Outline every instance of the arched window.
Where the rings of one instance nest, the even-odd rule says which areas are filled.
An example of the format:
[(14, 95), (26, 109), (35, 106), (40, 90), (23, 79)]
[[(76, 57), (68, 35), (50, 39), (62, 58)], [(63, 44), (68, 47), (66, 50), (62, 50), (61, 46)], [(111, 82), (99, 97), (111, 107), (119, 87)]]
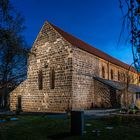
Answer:
[(38, 74), (38, 86), (39, 90), (42, 90), (43, 86), (43, 77), (42, 70), (40, 70)]
[(131, 83), (134, 83), (134, 76), (132, 74), (131, 79)]
[(118, 70), (118, 81), (120, 81), (120, 72)]
[(131, 78), (129, 74), (127, 77), (127, 82), (130, 83), (131, 81), (130, 82)]
[(105, 69), (103, 65), (102, 68), (102, 78), (105, 78)]
[(123, 74), (123, 80), (125, 83), (126, 80), (126, 76), (124, 72)]
[(111, 80), (113, 80), (113, 72), (112, 68), (110, 72), (111, 76)]
[(50, 71), (50, 88), (53, 89), (55, 88), (55, 72), (54, 68), (51, 68)]

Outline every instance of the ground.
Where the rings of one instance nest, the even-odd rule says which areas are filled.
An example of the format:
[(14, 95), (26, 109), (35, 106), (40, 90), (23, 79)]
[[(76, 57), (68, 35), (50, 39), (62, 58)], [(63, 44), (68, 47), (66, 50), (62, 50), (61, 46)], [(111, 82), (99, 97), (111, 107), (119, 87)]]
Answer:
[[(13, 116), (18, 118), (18, 120), (16, 121), (8, 121), (4, 123), (0, 123), (0, 140), (56, 140), (60, 139), (67, 140), (86, 140), (84, 139), (93, 140), (104, 140), (135, 140), (133, 139), (138, 140), (140, 137), (140, 119), (138, 116), (137, 118), (133, 117), (119, 116), (112, 117), (108, 116), (104, 118), (97, 119), (91, 118), (87, 118), (86, 116), (85, 123), (85, 130), (83, 136), (72, 136), (70, 133), (70, 116), (64, 115), (21, 115), (19, 116)], [(7, 120), (11, 117), (2, 115), (1, 114), (0, 118), (7, 118)]]

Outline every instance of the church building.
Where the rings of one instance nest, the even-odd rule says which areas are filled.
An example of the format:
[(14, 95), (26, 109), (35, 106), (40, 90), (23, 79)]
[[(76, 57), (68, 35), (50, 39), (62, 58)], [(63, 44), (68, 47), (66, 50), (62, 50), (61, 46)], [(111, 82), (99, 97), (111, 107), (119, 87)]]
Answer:
[(139, 95), (140, 89), (139, 85), (140, 75), (133, 67), (126, 64), (116, 59), (92, 46), (73, 36), (52, 24), (48, 22), (45, 22), (34, 43), (28, 58), (28, 66), (27, 79), (24, 81), (15, 89), (10, 93), (10, 110), (14, 111), (20, 109), (25, 112), (63, 112), (68, 111), (74, 109), (83, 109), (106, 108), (114, 108), (121, 107), (125, 103), (129, 104), (134, 103), (140, 97)]

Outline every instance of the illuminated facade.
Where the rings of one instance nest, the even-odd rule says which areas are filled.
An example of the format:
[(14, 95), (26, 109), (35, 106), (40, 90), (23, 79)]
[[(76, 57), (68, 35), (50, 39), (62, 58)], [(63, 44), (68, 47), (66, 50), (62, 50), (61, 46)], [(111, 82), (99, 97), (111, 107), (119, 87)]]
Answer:
[[(126, 64), (108, 55), (65, 32), (59, 28), (55, 26), (50, 23), (46, 22), (43, 26), (33, 45), (28, 61), (28, 72), (27, 79), (18, 86), (10, 95), (10, 109), (13, 110), (20, 108), (24, 111), (29, 112), (62, 112), (73, 109), (88, 109), (98, 107), (118, 107), (122, 104), (124, 96), (123, 97), (124, 88), (126, 88), (126, 85), (135, 84), (128, 88), (128, 92), (134, 92), (134, 90), (138, 91), (139, 89), (138, 82), (139, 84), (139, 75), (134, 68), (130, 67)], [(128, 96), (129, 103), (133, 102), (135, 97), (131, 93)]]

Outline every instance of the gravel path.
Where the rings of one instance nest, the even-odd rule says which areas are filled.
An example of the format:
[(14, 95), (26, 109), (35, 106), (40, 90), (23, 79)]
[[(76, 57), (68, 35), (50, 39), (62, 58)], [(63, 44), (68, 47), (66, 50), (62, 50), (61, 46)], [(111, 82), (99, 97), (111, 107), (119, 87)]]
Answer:
[(16, 113), (9, 111), (0, 111), (0, 115), (12, 115)]
[[(111, 115), (116, 114), (118, 113), (119, 109), (94, 109), (92, 110), (84, 110), (84, 114), (85, 118), (99, 118)], [(9, 111), (4, 111), (0, 110), (0, 115), (12, 115), (16, 113)], [(60, 115), (56, 114), (58, 115), (54, 114), (52, 115), (57, 116), (57, 115), (60, 116), (65, 114), (60, 114), (62, 115), (58, 114)], [(22, 114), (24, 114), (23, 112)]]
[(103, 117), (116, 114), (118, 113), (119, 109), (96, 109), (92, 110), (85, 110), (84, 113), (86, 117), (90, 117), (97, 118)]

